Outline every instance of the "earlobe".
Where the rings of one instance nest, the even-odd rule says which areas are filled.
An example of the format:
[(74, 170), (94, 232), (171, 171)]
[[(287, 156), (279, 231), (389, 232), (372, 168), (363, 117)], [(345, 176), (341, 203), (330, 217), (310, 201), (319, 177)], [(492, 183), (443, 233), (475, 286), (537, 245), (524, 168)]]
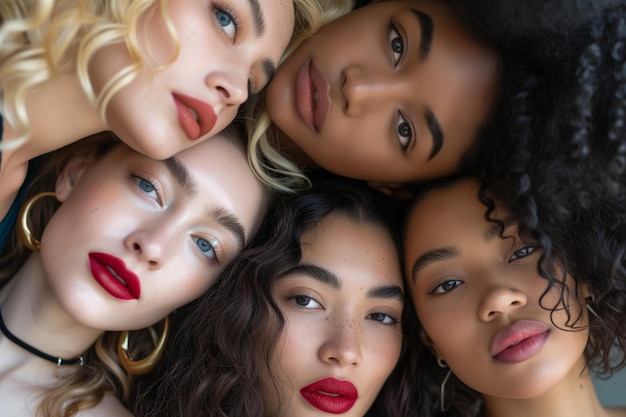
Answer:
[(71, 193), (73, 189), (83, 174), (87, 167), (87, 158), (76, 158), (69, 161), (58, 174), (55, 186), (55, 190), (57, 194), (57, 198), (60, 202), (64, 202)]

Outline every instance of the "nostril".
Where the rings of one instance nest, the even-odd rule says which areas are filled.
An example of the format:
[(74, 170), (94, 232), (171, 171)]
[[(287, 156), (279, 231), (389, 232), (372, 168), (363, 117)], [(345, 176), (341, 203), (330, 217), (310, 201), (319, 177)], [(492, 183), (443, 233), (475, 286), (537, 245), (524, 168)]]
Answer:
[(133, 249), (138, 250), (140, 250), (140, 246), (136, 243), (133, 244)]
[(217, 88), (218, 92), (224, 95), (226, 99), (230, 98), (230, 95), (227, 89), (223, 88), (225, 87), (218, 86)]

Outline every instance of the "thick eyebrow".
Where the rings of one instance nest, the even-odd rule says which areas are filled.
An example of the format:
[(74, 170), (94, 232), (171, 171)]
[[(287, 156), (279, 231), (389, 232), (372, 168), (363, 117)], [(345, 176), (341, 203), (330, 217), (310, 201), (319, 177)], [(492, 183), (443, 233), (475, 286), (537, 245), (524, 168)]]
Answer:
[(412, 273), (411, 275), (414, 283), (419, 272), (425, 267), (433, 263), (443, 261), (459, 255), (458, 251), (455, 247), (451, 246), (444, 247), (431, 250), (421, 255), (414, 263), (412, 269)]
[(256, 36), (262, 36), (265, 32), (265, 22), (263, 12), (258, 1), (259, 0), (249, 0), (249, 2), (252, 12), (254, 23), (254, 28)]
[(286, 271), (283, 276), (291, 274), (298, 275), (306, 275), (323, 283), (329, 285), (335, 289), (340, 289), (341, 285), (340, 281), (336, 275), (330, 271), (324, 268), (315, 265), (309, 264), (299, 264)]
[[(208, 216), (215, 219), (224, 227), (232, 233), (238, 242), (240, 248), (243, 248), (245, 244), (245, 230), (243, 226), (236, 216), (222, 208), (216, 208), (209, 211)], [(168, 170), (175, 179), (184, 189), (188, 195), (193, 195), (196, 191), (196, 184), (186, 167), (176, 156), (174, 156), (160, 162), (164, 164)]]
[(208, 213), (209, 217), (215, 217), (220, 224), (232, 233), (237, 240), (240, 248), (243, 248), (245, 244), (245, 230), (243, 226), (236, 216), (222, 208), (215, 208)]
[(381, 286), (370, 289), (367, 294), (368, 298), (375, 298), (396, 299), (404, 303), (404, 292), (401, 287), (394, 285), (389, 285), (387, 286)]
[[(283, 276), (291, 274), (298, 275), (296, 274), (306, 275), (323, 283), (329, 285), (335, 289), (341, 289), (341, 281), (334, 273), (324, 268), (315, 265), (307, 264), (299, 264), (287, 271)], [(404, 297), (404, 292), (400, 286), (392, 285), (373, 287), (368, 291), (367, 296), (370, 298), (378, 298), (397, 299), (403, 303)]]
[(410, 9), (418, 19), (421, 32), (420, 43), (418, 51), (419, 51), (419, 57), (422, 61), (426, 59), (431, 49), (434, 30), (434, 25), (432, 19), (428, 15), (423, 12), (416, 9)]
[(175, 156), (174, 156), (159, 162), (161, 162), (164, 164), (170, 173), (175, 179), (179, 184), (180, 186), (184, 188), (187, 194), (191, 195), (195, 194), (196, 185), (188, 171), (185, 165)]
[(430, 108), (426, 107), (424, 110), (425, 119), (426, 119), (428, 128), (431, 134), (433, 143), (431, 151), (428, 160), (432, 160), (440, 151), (443, 145), (444, 139), (443, 132), (441, 126), (436, 117)]

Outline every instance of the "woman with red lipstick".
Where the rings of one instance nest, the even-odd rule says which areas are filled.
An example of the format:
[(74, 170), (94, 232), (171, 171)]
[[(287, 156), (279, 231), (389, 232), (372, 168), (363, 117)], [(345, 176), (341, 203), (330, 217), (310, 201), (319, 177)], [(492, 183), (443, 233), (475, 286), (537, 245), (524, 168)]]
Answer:
[(626, 408), (605, 408), (598, 401), (590, 373), (608, 376), (626, 365), (626, 269), (623, 258), (614, 259), (609, 248), (617, 238), (602, 234), (600, 213), (588, 212), (581, 206), (579, 221), (565, 229), (539, 218), (539, 227), (551, 240), (537, 240), (512, 217), (507, 207), (493, 198), (493, 194), (475, 179), (464, 178), (432, 186), (418, 196), (410, 210), (404, 238), (405, 269), (408, 285), (420, 324), (410, 335), (419, 363), (405, 371), (414, 375), (414, 408), (421, 416), (552, 417), (626, 416)]
[(402, 387), (410, 383), (389, 378), (401, 353), (402, 343), (403, 285), (396, 244), (378, 204), (365, 187), (354, 182), (315, 183), (313, 190), (284, 203), (267, 218), (255, 240), (229, 268), (211, 291), (189, 306), (174, 319), (176, 333), (170, 340), (173, 347), (147, 382), (137, 384), (138, 394), (135, 400), (135, 415), (148, 417), (197, 416), (297, 417), (338, 415), (347, 416), (381, 416), (381, 403), (391, 407), (390, 416), (399, 416)]
[(327, 21), (351, 9), (351, 1), (323, 0), (132, 0), (34, 0), (26, 3), (22, 0), (3, 0), (0, 5), (0, 159), (0, 249), (11, 230), (22, 199), (25, 180), (32, 159), (100, 131), (111, 130), (133, 149), (152, 158), (165, 159), (204, 140), (225, 128), (236, 116), (239, 106), (256, 96), (268, 83), (288, 46), (292, 48)]
[[(30, 185), (28, 204), (16, 232), (25, 247), (10, 246), (0, 259), (0, 401), (4, 414), (14, 416), (130, 416), (123, 404), (128, 394), (132, 375), (149, 372), (162, 353), (169, 322), (155, 326), (172, 312), (204, 293), (254, 235), (268, 206), (268, 191), (249, 169), (243, 141), (222, 134), (162, 161), (147, 158), (106, 133), (73, 145), (50, 156), (48, 163)], [(128, 338), (128, 331), (144, 329)]]

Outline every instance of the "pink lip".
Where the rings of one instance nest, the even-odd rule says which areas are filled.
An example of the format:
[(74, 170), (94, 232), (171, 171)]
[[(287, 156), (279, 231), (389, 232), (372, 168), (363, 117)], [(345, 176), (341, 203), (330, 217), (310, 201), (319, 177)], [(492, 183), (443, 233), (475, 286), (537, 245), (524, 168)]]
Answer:
[[(96, 252), (91, 252), (89, 255), (89, 263), (91, 272), (94, 278), (105, 290), (118, 299), (125, 300), (139, 299), (141, 292), (141, 285), (138, 276), (131, 271), (127, 269), (124, 263), (121, 259), (109, 254)], [(120, 277), (126, 284), (122, 283), (116, 275)]]
[(300, 390), (302, 397), (314, 407), (324, 412), (335, 414), (341, 414), (345, 413), (351, 409), (355, 403), (358, 397), (358, 392), (355, 386), (348, 381), (341, 381), (334, 378), (327, 378), (315, 382), (305, 387)]
[(320, 69), (309, 60), (302, 65), (297, 73), (296, 80), (296, 108), (302, 119), (312, 130), (319, 132), (322, 128), (326, 119), (330, 106), (329, 85)]
[(550, 329), (549, 326), (542, 322), (531, 320), (519, 320), (511, 325), (504, 327), (498, 331), (492, 341), (491, 345), (490, 354), (495, 359), (507, 363), (517, 363), (522, 362), (530, 358), (539, 352), (543, 347), (548, 338)]
[[(188, 138), (192, 141), (204, 136), (212, 130), (217, 120), (217, 117), (211, 105), (201, 100), (192, 97), (177, 93), (172, 93), (176, 107), (178, 119)], [(197, 121), (194, 115), (194, 111), (197, 116)]]

